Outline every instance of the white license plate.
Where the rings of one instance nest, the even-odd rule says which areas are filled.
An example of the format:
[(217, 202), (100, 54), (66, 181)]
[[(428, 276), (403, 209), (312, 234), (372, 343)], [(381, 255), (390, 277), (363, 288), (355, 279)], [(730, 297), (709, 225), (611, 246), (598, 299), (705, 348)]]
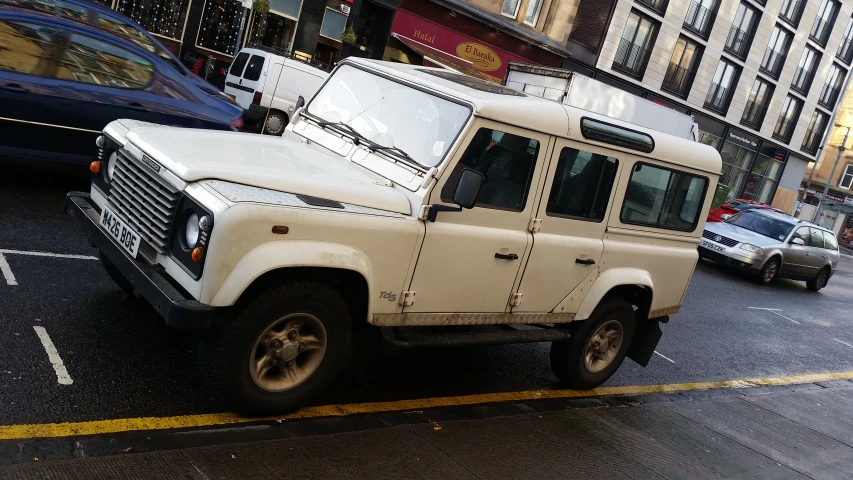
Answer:
[(131, 255), (134, 259), (138, 252), (140, 241), (139, 235), (129, 227), (114, 213), (107, 208), (103, 208), (101, 214), (100, 221), (101, 227), (113, 240)]
[(702, 247), (718, 253), (722, 253), (726, 250), (725, 249), (724, 247), (703, 239), (700, 243)]

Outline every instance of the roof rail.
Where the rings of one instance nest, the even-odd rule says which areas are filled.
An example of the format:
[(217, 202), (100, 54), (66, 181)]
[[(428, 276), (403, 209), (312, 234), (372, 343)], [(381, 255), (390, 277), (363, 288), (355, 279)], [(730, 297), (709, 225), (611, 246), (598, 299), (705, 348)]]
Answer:
[(329, 72), (333, 69), (333, 65), (328, 64), (312, 59), (310, 61), (302, 57), (294, 55), (292, 52), (271, 47), (254, 42), (246, 43), (246, 48), (251, 48), (271, 53), (304, 63), (313, 67)]

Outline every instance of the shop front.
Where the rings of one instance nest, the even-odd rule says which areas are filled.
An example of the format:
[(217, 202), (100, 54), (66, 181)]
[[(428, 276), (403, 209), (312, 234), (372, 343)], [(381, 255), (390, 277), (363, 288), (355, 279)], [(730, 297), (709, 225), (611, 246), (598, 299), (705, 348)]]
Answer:
[(741, 198), (757, 201), (769, 205), (773, 199), (783, 172), (788, 154), (787, 150), (766, 141), (762, 141), (757, 157), (752, 166)]
[(190, 6), (190, 0), (113, 0), (115, 1), (99, 2), (125, 15), (141, 25), (150, 33), (159, 38), (164, 45), (176, 55), (180, 54), (180, 46), (183, 40), (184, 32)]
[(249, 32), (247, 38), (247, 44), (258, 44), (268, 48), (287, 52), (291, 52), (302, 1), (298, 0), (270, 0), (270, 11), (265, 14), (260, 14), (256, 11), (251, 11)]

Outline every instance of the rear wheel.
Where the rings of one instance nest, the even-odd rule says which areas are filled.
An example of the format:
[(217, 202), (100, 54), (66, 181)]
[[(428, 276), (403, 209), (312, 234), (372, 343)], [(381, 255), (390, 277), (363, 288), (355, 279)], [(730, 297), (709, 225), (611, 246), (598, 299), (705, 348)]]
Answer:
[(634, 337), (635, 325), (635, 314), (630, 304), (621, 298), (605, 302), (598, 306), (589, 319), (569, 325), (571, 337), (568, 342), (556, 342), (552, 344), (550, 355), (551, 368), (557, 377), (570, 388), (586, 390), (594, 388), (605, 382), (618, 368), (624, 359)]
[(276, 110), (270, 110), (264, 124), (263, 132), (268, 135), (281, 136), (284, 131), (288, 121), (285, 114)]
[(820, 290), (826, 286), (828, 282), (830, 272), (829, 267), (825, 267), (819, 271), (815, 278), (807, 281), (806, 283), (808, 289), (816, 292)]
[(780, 263), (778, 257), (773, 257), (767, 261), (760, 271), (758, 278), (759, 282), (766, 285), (772, 283), (776, 278), (778, 274)]
[(202, 341), (200, 351), (200, 362), (205, 381), (214, 394), (235, 412), (245, 415), (268, 415), (285, 413), (299, 408), (325, 389), (340, 371), (349, 349), (352, 325), (348, 305), (338, 291), (321, 282), (300, 281), (272, 288), (258, 295), (231, 317), (221, 316), (215, 319)]

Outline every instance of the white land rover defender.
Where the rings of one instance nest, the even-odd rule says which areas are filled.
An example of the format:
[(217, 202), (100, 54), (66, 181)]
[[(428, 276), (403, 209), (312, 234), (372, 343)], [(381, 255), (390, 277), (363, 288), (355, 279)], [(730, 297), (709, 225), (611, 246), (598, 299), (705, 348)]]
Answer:
[(405, 346), (440, 346), (551, 341), (551, 369), (569, 388), (590, 389), (610, 378), (626, 356), (645, 366), (661, 335), (659, 324), (678, 311), (698, 258), (697, 247), (721, 167), (720, 154), (706, 145), (443, 70), (350, 58), (340, 63), (317, 94), (297, 110), (283, 138), (157, 126), (124, 120), (109, 123), (98, 140), (99, 158), (90, 194), (69, 192), (72, 209), (99, 250), (105, 269), (122, 289), (151, 303), (171, 327), (206, 330), (199, 357), (203, 373), (213, 393), (240, 414), (274, 414), (296, 409), (324, 389), (363, 343), (364, 332), (380, 328), (386, 340)]

